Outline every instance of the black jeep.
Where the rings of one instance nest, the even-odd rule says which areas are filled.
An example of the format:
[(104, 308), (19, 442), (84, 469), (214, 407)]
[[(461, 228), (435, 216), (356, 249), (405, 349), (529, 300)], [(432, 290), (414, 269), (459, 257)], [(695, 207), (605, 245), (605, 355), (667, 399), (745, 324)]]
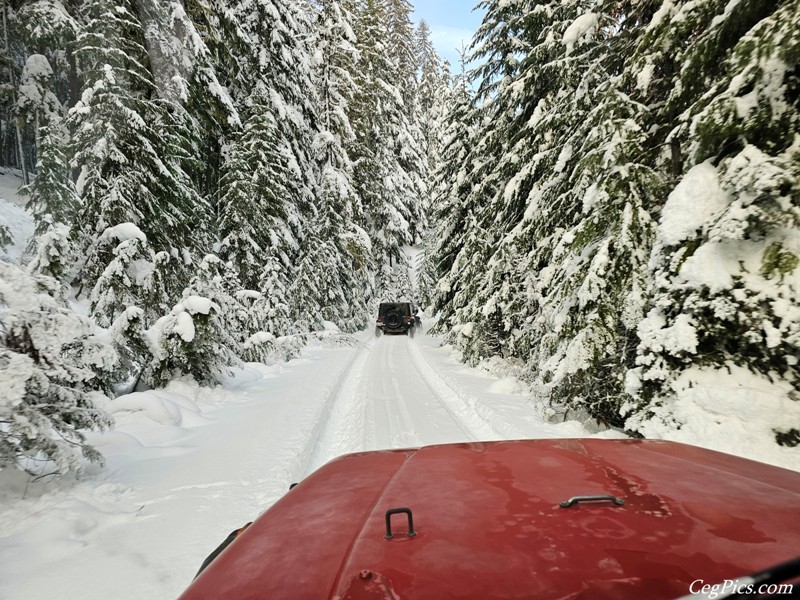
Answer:
[(378, 336), (382, 333), (404, 333), (409, 336), (413, 337), (416, 322), (411, 303), (407, 302), (397, 302), (393, 303), (380, 303), (376, 325), (375, 335)]

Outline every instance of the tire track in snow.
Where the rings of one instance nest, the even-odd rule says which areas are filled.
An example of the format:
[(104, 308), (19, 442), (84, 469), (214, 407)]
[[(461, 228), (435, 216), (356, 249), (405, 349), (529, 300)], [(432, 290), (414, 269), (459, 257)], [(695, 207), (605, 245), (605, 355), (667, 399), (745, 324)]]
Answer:
[(409, 344), (409, 354), (414, 365), (421, 378), (457, 424), (477, 439), (487, 441), (505, 439), (504, 435), (492, 426), (490, 421), (483, 417), (478, 411), (475, 402), (471, 402), (447, 383), (428, 362), (418, 344)]
[(290, 483), (298, 482), (307, 474), (333, 406), (343, 385), (362, 353), (362, 348), (358, 349), (340, 371), (335, 381), (315, 404), (316, 408), (306, 421), (312, 425), (286, 437), (288, 444), (281, 452), (286, 458), (278, 458), (272, 461), (272, 467), (267, 475), (267, 479), (276, 483), (281, 482), (277, 489), (273, 483), (271, 491), (265, 490), (264, 503), (268, 505), (283, 496), (289, 488)]
[[(407, 352), (420, 380), (430, 392), (435, 401), (442, 407), (452, 420), (467, 437), (474, 441), (480, 439), (481, 435), (474, 430), (462, 417), (452, 410), (448, 403), (444, 399), (443, 395), (431, 381), (431, 377), (423, 371), (419, 358), (416, 354), (420, 352), (418, 344), (409, 338), (406, 348)], [(448, 389), (451, 388), (445, 384)], [(438, 386), (440, 390), (442, 386)]]
[[(407, 337), (383, 336), (376, 344), (377, 352), (373, 355), (370, 368), (365, 372), (364, 385), (361, 391), (364, 399), (365, 409), (370, 415), (366, 434), (369, 438), (368, 448), (372, 450), (390, 448), (413, 447), (425, 445), (424, 437), (430, 438), (430, 424), (436, 425), (436, 419), (420, 419), (419, 414), (425, 406), (416, 384), (416, 379), (409, 371), (409, 356), (399, 348), (409, 343)], [(417, 414), (416, 420), (413, 413)]]
[[(391, 447), (411, 447), (425, 445), (419, 434), (405, 396), (408, 392), (404, 393), (400, 382), (404, 380), (392, 371), (391, 385), (394, 395), (386, 397), (384, 401), (392, 443)], [(390, 348), (395, 348), (399, 345), (407, 346), (408, 342), (407, 337), (398, 344), (385, 344), (383, 354), (385, 370), (390, 372), (392, 364)]]
[(323, 403), (323, 408), (314, 430), (314, 435), (310, 438), (302, 469), (297, 469), (297, 482), (330, 460), (340, 455), (363, 450), (365, 446), (366, 417), (362, 406), (358, 406), (357, 397), (357, 389), (372, 345), (359, 340), (359, 348), (343, 370), (333, 387), (329, 390)]
[[(313, 430), (302, 451), (295, 459), (290, 469), (295, 481), (302, 479), (330, 460), (344, 454), (374, 449), (408, 447), (450, 442), (456, 437), (465, 441), (501, 439), (505, 438), (478, 411), (476, 406), (449, 385), (426, 360), (418, 343), (412, 338), (382, 337), (371, 343), (362, 338), (357, 351), (339, 375), (335, 383), (327, 392)], [(448, 426), (440, 428), (435, 418), (426, 421), (426, 417), (437, 414), (445, 415)], [(442, 439), (436, 437), (438, 430)]]
[(385, 336), (376, 343), (377, 352), (372, 356), (370, 367), (365, 371), (363, 395), (367, 414), (367, 449), (412, 447), (444, 443), (473, 441), (480, 436), (448, 404), (433, 381), (422, 373), (419, 366), (415, 363), (410, 349), (416, 346), (416, 341), (404, 336)]

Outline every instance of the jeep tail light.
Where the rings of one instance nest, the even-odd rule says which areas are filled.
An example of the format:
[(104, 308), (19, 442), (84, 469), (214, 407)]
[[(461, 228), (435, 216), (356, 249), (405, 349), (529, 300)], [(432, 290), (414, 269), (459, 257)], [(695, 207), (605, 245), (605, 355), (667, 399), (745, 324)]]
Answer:
[(384, 322), (383, 321), (383, 316), (378, 316), (377, 318), (377, 322), (380, 323)]

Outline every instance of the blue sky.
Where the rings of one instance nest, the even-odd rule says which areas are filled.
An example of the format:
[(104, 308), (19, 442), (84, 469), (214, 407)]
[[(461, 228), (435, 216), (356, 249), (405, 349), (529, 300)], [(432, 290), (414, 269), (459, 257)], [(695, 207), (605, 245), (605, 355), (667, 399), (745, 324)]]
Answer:
[(468, 47), (472, 36), (479, 26), (483, 16), (483, 11), (472, 10), (479, 0), (411, 0), (415, 7), (413, 18), (417, 22), (421, 19), (425, 19), (432, 31), (432, 41), (440, 56), (449, 60), (454, 73), (458, 71), (459, 65), (457, 48), (461, 47), (463, 39), (464, 46)]

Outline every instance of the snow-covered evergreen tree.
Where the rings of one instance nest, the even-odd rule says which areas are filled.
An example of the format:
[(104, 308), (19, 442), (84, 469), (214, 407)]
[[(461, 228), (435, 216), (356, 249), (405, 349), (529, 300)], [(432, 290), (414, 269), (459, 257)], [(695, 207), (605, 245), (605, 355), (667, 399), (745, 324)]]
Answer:
[(400, 301), (411, 302), (417, 304), (417, 295), (410, 277), (410, 265), (407, 264), (406, 256), (402, 254), (402, 260), (393, 266), (388, 265), (384, 265), (382, 271), (378, 274), (382, 281), (385, 282), (381, 292), (382, 295), (377, 298), (381, 301), (392, 302)]
[(409, 232), (412, 242), (416, 243), (427, 227), (428, 192), (430, 184), (425, 117), (420, 105), (420, 99), (417, 93), (417, 81), (419, 66), (417, 60), (415, 32), (410, 19), (414, 9), (408, 0), (387, 0), (386, 8), (389, 36), (388, 50), (393, 61), (394, 70), (389, 80), (401, 94), (402, 104), (396, 108), (396, 115), (388, 113), (390, 128), (394, 130), (390, 135), (397, 163), (400, 169), (388, 186), (395, 188), (408, 214)]
[(61, 123), (52, 120), (49, 125), (41, 127), (41, 133), (37, 147), (38, 159), (36, 167), (36, 178), (27, 186), (20, 191), (21, 195), (28, 197), (26, 208), (30, 211), (36, 222), (36, 233), (41, 234), (57, 224), (71, 224), (76, 216), (80, 201), (70, 174), (69, 162), (65, 152), (65, 143), (66, 133)]
[(0, 378), (4, 392), (0, 401), (0, 468), (15, 467), (35, 472), (47, 461), (52, 461), (56, 471), (80, 470), (84, 459), (102, 461), (100, 454), (86, 442), (85, 430), (108, 428), (112, 420), (102, 409), (117, 356), (111, 347), (96, 336), (94, 326), (87, 318), (77, 315), (57, 300), (59, 283), (47, 277), (32, 277), (16, 266), (0, 261)]
[(385, 0), (385, 10), (388, 33), (388, 44), (386, 48), (387, 53), (392, 57), (395, 64), (394, 83), (401, 94), (406, 115), (410, 120), (416, 97), (416, 89), (418, 66), (415, 32), (411, 20), (414, 9), (409, 0)]
[(260, 331), (265, 331), (277, 337), (289, 335), (294, 332), (288, 299), (290, 295), (289, 290), (289, 282), (284, 265), (276, 258), (268, 258), (264, 261), (258, 288), (261, 292), (261, 297), (253, 304), (253, 324), (249, 330), (250, 335)]
[(34, 180), (28, 173), (37, 169), (39, 128), (46, 120), (46, 113), (56, 114), (75, 101), (77, 72), (72, 50), (79, 26), (76, 3), (63, 3), (57, 0), (38, 0), (34, 2), (6, 2), (3, 6), (3, 31), (2, 60), (3, 86), (0, 95), (0, 146), (4, 149), (0, 156), (0, 164), (21, 169), (23, 184), (28, 185)]
[(231, 261), (238, 272), (243, 286), (249, 289), (257, 289), (262, 265), (271, 257), (278, 258), (287, 269), (291, 268), (299, 249), (297, 228), (300, 222), (299, 207), (292, 202), (292, 191), (286, 182), (294, 177), (288, 158), (281, 145), (277, 123), (270, 107), (270, 91), (263, 82), (257, 82), (245, 110), (246, 118), (241, 132), (235, 137), (226, 157), (221, 184), (223, 194), (219, 201), (219, 234), (221, 239), (220, 252), (224, 260)]
[[(646, 128), (649, 112), (619, 91), (633, 85), (631, 75), (615, 73), (617, 57), (609, 57), (608, 48), (619, 52), (618, 45), (637, 32), (630, 20), (620, 27), (616, 20), (625, 20), (619, 15), (577, 11), (568, 17), (559, 39), (572, 72), (562, 86), (575, 92), (545, 95), (540, 130), (543, 134), (538, 153), (548, 146), (547, 137), (563, 136), (538, 168), (552, 169), (552, 174), (542, 186), (532, 185), (526, 202), (536, 201), (538, 210), (530, 217), (535, 242), (521, 268), (537, 275), (527, 280), (524, 287), (536, 291), (527, 297), (537, 305), (532, 327), (523, 326), (517, 341), (524, 348), (532, 348), (531, 367), (555, 403), (585, 408), (594, 418), (608, 424), (622, 425), (619, 408), (625, 399), (624, 376), (632, 361), (637, 325), (643, 315), (649, 271), (648, 256), (653, 236), (652, 212), (665, 189), (664, 179), (650, 163), (652, 142)], [(529, 316), (521, 300), (513, 304), (523, 318)], [(522, 180), (520, 189), (527, 190), (531, 180)], [(540, 52), (534, 45), (532, 55)], [(558, 59), (551, 68), (558, 69)]]
[[(357, 48), (360, 54), (356, 72), (356, 81), (359, 92), (350, 106), (350, 118), (355, 134), (355, 140), (349, 145), (348, 152), (354, 162), (354, 186), (363, 203), (365, 214), (365, 230), (369, 233), (375, 262), (378, 267), (399, 260), (402, 246), (413, 242), (418, 229), (423, 229), (423, 220), (420, 212), (421, 198), (424, 193), (424, 156), (419, 142), (420, 136), (413, 128), (398, 85), (401, 79), (398, 63), (387, 51), (391, 44), (386, 7), (377, 0), (365, 0), (356, 19)], [(379, 289), (386, 283), (379, 277), (376, 284)]]
[(417, 89), (418, 103), (423, 114), (429, 113), (432, 109), (440, 83), (440, 60), (433, 46), (430, 27), (425, 20), (421, 19), (414, 33), (414, 39), (415, 65), (418, 70), (416, 74), (418, 82)]
[[(451, 136), (442, 150), (449, 164), (436, 190), (440, 325), (473, 361), (494, 354), (526, 359), (532, 384), (555, 404), (584, 410), (601, 421), (652, 435), (676, 425), (675, 386), (697, 384), (697, 370), (733, 366), (794, 383), (794, 336), (786, 307), (797, 303), (789, 281), (797, 265), (795, 239), (797, 101), (793, 44), (777, 40), (797, 39), (797, 3), (735, 2), (550, 2), (545, 0), (489, 1), (482, 3), (488, 14), (476, 37), (476, 55), (485, 61), (478, 71), (478, 101), (459, 122), (477, 126), (472, 143), (453, 146)], [(775, 433), (777, 440), (793, 439), (789, 424)]]
[[(443, 308), (439, 326), (450, 329), (453, 341), (463, 345), (470, 360), (477, 360), (491, 353), (480, 330), (475, 331), (476, 322), (484, 319), (483, 310), (487, 299), (486, 295), (497, 289), (514, 294), (503, 282), (508, 276), (504, 266), (516, 263), (506, 247), (503, 255), (509, 259), (492, 271), (487, 272), (487, 265), (493, 266), (492, 255), (505, 234), (512, 229), (518, 216), (501, 193), (518, 168), (519, 158), (508, 151), (515, 137), (512, 122), (523, 119), (525, 114), (516, 103), (520, 88), (518, 80), (520, 58), (538, 31), (549, 21), (538, 11), (534, 13), (532, 2), (484, 2), (481, 6), (486, 9), (486, 16), (473, 41), (474, 55), (482, 65), (473, 76), (478, 79), (477, 98), (471, 102), (474, 108), (465, 106), (463, 98), (456, 99), (455, 110), (464, 114), (456, 118), (464, 124), (473, 123), (476, 130), (467, 139), (463, 125), (455, 124), (461, 135), (447, 142), (443, 153), (446, 161), (455, 159), (454, 153), (462, 154), (461, 159), (445, 169), (453, 169), (454, 177), (446, 181), (444, 189), (436, 191), (436, 212), (449, 217), (440, 220), (442, 230), (437, 257), (442, 274), (436, 304)], [(487, 339), (498, 337), (497, 316), (485, 320), (491, 330), (486, 332)]]
[[(429, 223), (422, 235), (421, 252), (417, 259), (417, 287), (421, 306), (427, 307), (432, 304), (438, 279), (436, 251), (437, 241), (437, 229), (434, 212), (437, 206), (437, 197), (452, 183), (445, 178), (451, 175), (443, 172), (451, 166), (444, 163), (443, 150), (447, 139), (446, 132), (449, 115), (457, 109), (449, 64), (446, 60), (440, 67), (438, 57), (433, 50), (422, 20), (417, 35), (420, 48), (418, 52), (421, 76), (418, 92), (421, 125), (425, 139), (428, 176), (428, 191), (423, 203), (424, 210), (429, 216)], [(461, 87), (462, 99), (466, 98), (465, 90)], [(457, 119), (467, 116), (460, 113)]]
[(440, 314), (439, 327), (441, 332), (448, 331), (455, 323), (455, 297), (463, 283), (461, 268), (467, 236), (472, 234), (471, 214), (474, 209), (467, 205), (466, 199), (474, 200), (474, 196), (470, 196), (471, 174), (474, 169), (471, 154), (477, 146), (479, 129), (478, 112), (473, 108), (470, 88), (462, 75), (456, 79), (453, 92), (452, 108), (446, 116), (443, 127), (441, 159), (435, 173), (432, 213), (434, 245), (431, 259), (425, 259), (432, 263), (436, 285), (433, 296), (433, 308)]
[(81, 25), (79, 15), (80, 2), (62, 2), (58, 0), (37, 0), (28, 2), (7, 2), (6, 24), (8, 28), (6, 36), (11, 54), (21, 67), (29, 57), (35, 55), (45, 56), (53, 73), (50, 89), (57, 97), (62, 105), (67, 103), (71, 94), (70, 88), (74, 83), (74, 65), (71, 45), (74, 41)]
[(59, 100), (51, 89), (53, 80), (53, 71), (47, 58), (41, 54), (32, 54), (27, 60), (22, 74), (17, 101), (17, 114), (32, 130), (37, 160), (35, 165), (36, 177), (29, 185), (22, 188), (21, 194), (29, 197), (27, 207), (36, 220), (36, 234), (46, 232), (54, 223), (71, 223), (78, 206), (78, 198), (71, 180), (65, 150), (66, 132), (63, 125), (63, 108)]
[[(317, 121), (316, 110), (318, 106), (312, 74), (312, 53), (309, 46), (310, 10), (289, 0), (243, 0), (222, 11), (220, 23), (225, 24), (225, 34), (230, 43), (226, 50), (239, 68), (228, 73), (229, 86), (242, 118), (243, 128), (228, 138), (218, 214), (221, 238), (220, 252), (226, 261), (231, 261), (240, 274), (244, 288), (269, 294), (259, 287), (263, 265), (275, 259), (280, 260), (283, 276), (292, 280), (315, 279), (321, 271), (307, 257), (314, 251), (313, 232), (318, 220), (318, 186), (312, 152)], [(314, 298), (285, 297), (273, 299), (279, 305), (313, 304)]]
[[(228, 373), (231, 366), (238, 365), (244, 352), (243, 345), (247, 321), (246, 306), (240, 301), (238, 277), (231, 264), (222, 262), (217, 256), (208, 254), (199, 263), (196, 273), (182, 293), (182, 299), (166, 314), (145, 330), (141, 322), (141, 314), (128, 311), (119, 317), (112, 328), (127, 336), (133, 344), (138, 344), (141, 337), (145, 363), (140, 376), (147, 385), (158, 387), (165, 385), (173, 378), (186, 375), (203, 385), (215, 385), (219, 376)], [(156, 271), (161, 270), (162, 277), (169, 272), (170, 262), (169, 257), (156, 255)]]
[[(146, 69), (147, 59), (141, 24), (130, 2), (112, 3), (107, 0), (88, 0), (84, 6), (86, 29), (78, 38), (76, 52), (82, 66), (85, 81), (81, 101), (71, 109), (68, 121), (72, 131), (73, 166), (81, 170), (76, 189), (84, 202), (74, 228), (81, 248), (89, 251), (89, 261), (97, 239), (106, 228), (129, 222), (138, 226), (156, 250), (196, 253), (210, 242), (203, 229), (209, 224), (208, 207), (198, 195), (181, 164), (183, 145), (179, 122), (173, 121), (167, 105), (151, 97), (155, 90), (151, 73)], [(82, 272), (80, 276), (84, 286), (94, 287), (96, 274)]]
[(41, 54), (32, 54), (27, 60), (23, 69), (17, 95), (16, 111), (19, 117), (32, 128), (35, 139), (39, 138), (40, 128), (45, 127), (54, 121), (58, 122), (61, 118), (63, 113), (63, 107), (58, 99), (51, 89), (53, 71), (47, 58)]
[[(252, 97), (250, 92), (258, 82), (263, 82), (264, 88), (259, 101), (277, 126), (277, 145), (283, 155), (284, 164), (276, 167), (275, 172), (285, 171), (280, 183), (288, 194), (284, 201), (285, 205), (293, 208), (302, 219), (313, 219), (313, 200), (316, 190), (315, 172), (310, 154), (314, 132), (316, 101), (312, 75), (311, 52), (308, 43), (309, 16), (298, 3), (287, 0), (240, 0), (231, 9), (240, 24), (246, 46), (240, 59), (242, 66), (237, 82), (239, 98), (246, 99)], [(290, 220), (296, 238), (302, 242), (303, 229), (300, 223)]]
[[(643, 434), (665, 427), (680, 428), (686, 420), (676, 408), (678, 394), (695, 385), (707, 373), (744, 368), (770, 381), (786, 381), (796, 390), (800, 379), (797, 362), (800, 318), (797, 278), (800, 273), (800, 245), (798, 144), (799, 126), (796, 73), (800, 6), (795, 2), (762, 3), (745, 1), (735, 6), (709, 1), (694, 8), (679, 6), (663, 16), (699, 33), (684, 50), (683, 64), (670, 98), (670, 109), (687, 106), (670, 135), (672, 145), (682, 149), (687, 171), (665, 202), (659, 219), (657, 241), (650, 260), (654, 273), (652, 305), (639, 327), (638, 367), (629, 373), (629, 390), (634, 399), (627, 407), (631, 415), (626, 426)], [(796, 443), (798, 424), (787, 422), (771, 434), (784, 443)], [(702, 89), (696, 84), (699, 76), (707, 83)], [(672, 37), (667, 28), (662, 28), (661, 35)]]
[(117, 396), (126, 394), (135, 391), (153, 360), (153, 352), (145, 328), (145, 310), (135, 306), (130, 306), (120, 313), (107, 330), (106, 334), (118, 356), (118, 360), (112, 372), (113, 394)]
[(149, 328), (157, 319), (166, 314), (171, 310), (175, 298), (181, 297), (184, 287), (184, 279), (188, 261), (188, 257), (177, 252), (160, 251), (155, 253), (153, 257), (152, 268), (145, 297), (141, 298), (137, 305), (145, 311), (144, 322)]
[(533, 381), (555, 404), (586, 408), (599, 421), (621, 425), (619, 407), (624, 399), (624, 378), (636, 341), (636, 325), (642, 316), (647, 275), (647, 257), (652, 235), (650, 209), (664, 184), (650, 166), (640, 163), (649, 142), (641, 124), (640, 106), (618, 93), (624, 83), (607, 63), (608, 48), (621, 39), (621, 28), (582, 2), (488, 3), (487, 17), (478, 35), (478, 55), (488, 59), (480, 71), (479, 96), (485, 101), (479, 112), (484, 131), (470, 157), (476, 168), (467, 175), (466, 212), (466, 232), (451, 250), (440, 253), (445, 266), (454, 255), (448, 274), (439, 286), (449, 295), (450, 325), (471, 360), (496, 354), (527, 358)]
[(90, 259), (84, 268), (87, 273), (99, 272), (98, 276), (91, 276), (96, 283), (90, 294), (92, 314), (100, 327), (109, 327), (116, 318), (130, 307), (140, 307), (151, 292), (150, 286), (154, 260), (154, 255), (143, 232), (131, 223), (124, 223), (105, 230), (98, 239)]
[[(225, 348), (225, 355), (239, 356), (245, 333), (243, 328), (247, 319), (244, 308), (239, 299), (241, 288), (237, 274), (231, 263), (224, 263), (217, 255), (210, 254), (205, 256), (198, 266), (195, 274), (182, 294), (183, 297), (200, 297), (208, 299), (216, 307), (214, 311), (216, 316), (214, 321), (219, 323), (220, 328), (214, 343)], [(219, 357), (222, 360), (232, 363), (233, 359)]]
[(308, 289), (315, 307), (322, 319), (334, 322), (346, 332), (364, 327), (367, 314), (367, 299), (370, 292), (369, 267), (372, 261), (369, 236), (360, 225), (364, 220), (362, 205), (353, 184), (353, 166), (344, 146), (356, 139), (346, 111), (358, 91), (352, 74), (358, 57), (355, 47), (355, 37), (352, 26), (352, 16), (339, 1), (323, 0), (318, 9), (315, 44), (318, 56), (316, 74), (320, 107), (318, 111), (320, 131), (315, 139), (314, 150), (319, 172), (318, 226), (314, 228), (309, 246), (311, 263), (316, 266), (316, 283)]
[(188, 375), (200, 384), (214, 385), (220, 375), (227, 374), (232, 365), (238, 364), (238, 359), (231, 349), (232, 345), (220, 307), (207, 298), (196, 296), (186, 296), (166, 315), (157, 321), (146, 333), (154, 360), (145, 373), (145, 381), (152, 386), (163, 386), (176, 377)]
[(58, 281), (65, 287), (74, 279), (76, 258), (74, 244), (70, 237), (70, 231), (68, 225), (56, 224), (35, 238), (35, 244), (31, 259), (27, 266), (27, 270), (31, 275), (49, 277)]
[(145, 40), (150, 58), (154, 82), (162, 102), (166, 103), (184, 132), (184, 143), (188, 148), (183, 161), (185, 169), (189, 172), (199, 194), (213, 206), (220, 195), (220, 179), (223, 155), (222, 148), (231, 134), (231, 128), (241, 125), (240, 108), (231, 96), (230, 87), (234, 80), (233, 66), (242, 62), (233, 51), (241, 46), (242, 34), (227, 2), (220, 0), (170, 0), (166, 2), (144, 0), (138, 4), (145, 31)]

